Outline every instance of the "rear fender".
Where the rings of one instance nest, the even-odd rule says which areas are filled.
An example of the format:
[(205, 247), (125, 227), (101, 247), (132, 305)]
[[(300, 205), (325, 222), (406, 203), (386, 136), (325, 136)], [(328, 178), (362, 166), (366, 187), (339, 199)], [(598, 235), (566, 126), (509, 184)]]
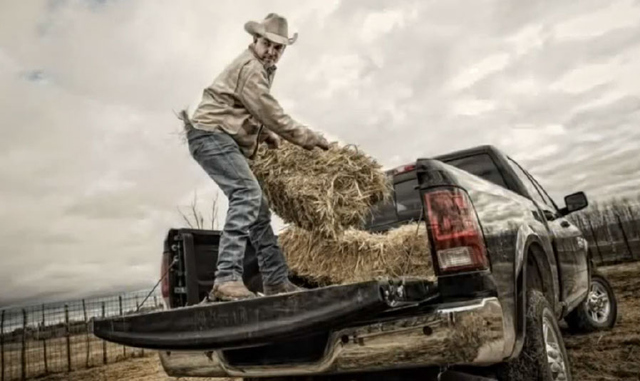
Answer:
[(530, 227), (526, 225), (522, 225), (518, 231), (516, 246), (516, 255), (515, 266), (516, 280), (515, 299), (517, 304), (516, 331), (516, 339), (512, 354), (510, 358), (512, 359), (518, 356), (522, 349), (524, 343), (525, 331), (527, 281), (527, 277), (532, 275), (527, 273), (527, 263), (532, 252), (538, 252), (538, 255), (533, 255), (533, 258), (539, 270), (541, 279), (545, 288), (545, 292), (546, 296), (553, 295), (552, 305), (556, 307), (556, 313), (559, 313), (558, 308), (558, 293), (554, 283), (550, 264), (548, 258), (543, 249), (543, 244), (541, 239), (537, 233)]
[(525, 329), (525, 312), (526, 278), (526, 266), (524, 266), (527, 260), (527, 251), (532, 242), (537, 242), (539, 238), (535, 232), (527, 225), (521, 225), (518, 230), (516, 240), (516, 249), (514, 265), (514, 271), (516, 275), (516, 283), (515, 292), (516, 308), (517, 314), (515, 318), (516, 323), (515, 326), (516, 336), (512, 353), (510, 359), (518, 357), (522, 349), (524, 343)]

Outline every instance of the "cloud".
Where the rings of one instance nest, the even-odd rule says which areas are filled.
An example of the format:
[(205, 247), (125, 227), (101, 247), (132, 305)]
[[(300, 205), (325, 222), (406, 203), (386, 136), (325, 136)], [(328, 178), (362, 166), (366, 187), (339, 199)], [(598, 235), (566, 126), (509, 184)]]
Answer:
[(610, 31), (622, 28), (636, 27), (640, 13), (638, 9), (636, 1), (631, 0), (616, 2), (598, 11), (572, 17), (556, 26), (556, 30), (559, 37), (564, 38), (587, 38), (596, 37)]
[[(286, 50), (272, 89), (291, 116), (339, 141), (358, 145), (388, 167), (480, 144), (496, 144), (530, 170), (561, 205), (564, 194), (583, 189), (594, 199), (636, 193), (639, 186), (636, 148), (639, 142), (640, 66), (640, 6), (637, 2), (590, 0), (545, 4), (533, 2), (403, 1), (249, 1), (245, 2), (190, 0), (178, 3), (167, 0), (109, 1), (52, 0), (44, 2), (6, 2), (0, 5), (0, 122), (2, 129), (0, 146), (0, 239), (5, 243), (0, 275), (5, 282), (0, 305), (27, 300), (57, 299), (152, 286), (158, 278), (162, 240), (168, 228), (185, 225), (177, 208), (190, 205), (196, 191), (203, 211), (208, 216), (216, 186), (190, 157), (174, 113), (188, 105), (193, 111), (203, 89), (251, 40), (241, 27), (248, 19), (259, 20), (271, 11), (287, 15), (291, 31), (299, 33), (298, 43)], [(221, 194), (218, 221), (225, 219), (226, 200)], [(283, 223), (274, 215), (273, 226), (278, 230)]]
[(499, 72), (505, 68), (509, 63), (509, 55), (505, 53), (499, 53), (485, 58), (457, 76), (450, 82), (454, 90), (460, 90), (468, 87), (483, 78), (484, 78), (490, 74)]

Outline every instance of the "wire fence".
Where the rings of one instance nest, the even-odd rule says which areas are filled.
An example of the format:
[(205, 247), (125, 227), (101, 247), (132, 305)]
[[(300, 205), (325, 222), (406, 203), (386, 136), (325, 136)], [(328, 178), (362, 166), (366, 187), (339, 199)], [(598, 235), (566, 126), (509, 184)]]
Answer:
[(0, 381), (24, 380), (55, 373), (67, 372), (105, 365), (131, 358), (142, 357), (146, 355), (143, 349), (128, 347), (104, 341), (94, 336), (91, 330), (91, 320), (97, 317), (108, 317), (155, 310), (162, 308), (162, 298), (157, 292), (153, 294), (141, 305), (149, 290), (107, 297), (91, 299), (84, 299), (70, 302), (33, 305), (26, 307), (4, 309), (0, 311)]

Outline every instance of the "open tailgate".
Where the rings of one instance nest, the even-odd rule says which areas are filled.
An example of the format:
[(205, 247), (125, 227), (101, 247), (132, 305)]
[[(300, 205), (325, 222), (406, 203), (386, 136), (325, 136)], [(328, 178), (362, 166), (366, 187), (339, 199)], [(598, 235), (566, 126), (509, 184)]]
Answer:
[(211, 350), (254, 346), (310, 334), (316, 332), (336, 329), (399, 307), (415, 304), (434, 298), (437, 293), (434, 283), (424, 280), (413, 280), (398, 284), (382, 281), (373, 281), (341, 286), (332, 286), (293, 293), (232, 302), (204, 304), (148, 313), (97, 319), (93, 323), (93, 334), (105, 340), (133, 347), (166, 350)]

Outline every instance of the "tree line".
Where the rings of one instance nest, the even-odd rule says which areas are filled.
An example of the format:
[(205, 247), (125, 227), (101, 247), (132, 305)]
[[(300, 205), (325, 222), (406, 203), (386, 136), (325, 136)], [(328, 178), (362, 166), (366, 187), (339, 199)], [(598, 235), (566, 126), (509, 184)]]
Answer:
[(568, 219), (582, 231), (589, 244), (590, 256), (597, 265), (603, 265), (640, 260), (640, 196), (636, 198), (624, 197), (613, 198), (604, 201), (594, 202), (586, 209), (569, 215)]

